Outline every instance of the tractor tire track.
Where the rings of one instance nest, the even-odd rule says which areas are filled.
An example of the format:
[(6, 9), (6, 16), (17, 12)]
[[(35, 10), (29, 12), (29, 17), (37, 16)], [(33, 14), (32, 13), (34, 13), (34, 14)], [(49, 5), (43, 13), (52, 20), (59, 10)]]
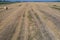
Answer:
[[(50, 9), (46, 3), (32, 2), (26, 2), (22, 3), (18, 3), (10, 5), (9, 4), (10, 8), (13, 8), (11, 9), (0, 13), (3, 13), (0, 15), (2, 15), (0, 19), (1, 19), (0, 26), (0, 40), (60, 40), (60, 32), (59, 30), (60, 26), (59, 28), (60, 20), (59, 22), (60, 18), (59, 20), (60, 16), (57, 14), (55, 14), (60, 12), (57, 11), (56, 13), (51, 9)], [(44, 7), (45, 7), (45, 8), (44, 9)], [(52, 10), (52, 11), (51, 12), (51, 10)], [(50, 11), (50, 12), (49, 13), (49, 11)], [(52, 15), (52, 13), (53, 13), (53, 14)], [(3, 14), (4, 14), (4, 15), (3, 16)]]
[[(50, 20), (47, 20), (47, 18), (45, 19), (46, 16), (42, 13), (40, 11), (36, 11), (37, 9), (35, 9), (35, 11), (40, 16), (41, 20), (45, 24), (45, 27), (49, 30), (49, 33), (52, 33), (53, 35), (56, 38), (56, 40), (59, 40), (59, 35), (60, 35), (59, 32), (57, 29), (55, 29), (56, 26), (55, 26), (55, 24), (53, 24)], [(51, 29), (50, 30), (48, 29), (48, 25), (50, 21), (51, 24), (50, 24), (51, 26), (50, 26)], [(55, 31), (54, 33), (51, 32)], [(56, 35), (58, 36), (56, 37)], [(47, 22), (47, 21), (49, 21)], [(47, 23), (48, 23), (48, 24)], [(53, 26), (53, 27), (52, 26)], [(54, 30), (53, 29), (54, 29)], [(57, 34), (58, 34), (58, 35)], [(52, 36), (51, 37), (52, 37)]]

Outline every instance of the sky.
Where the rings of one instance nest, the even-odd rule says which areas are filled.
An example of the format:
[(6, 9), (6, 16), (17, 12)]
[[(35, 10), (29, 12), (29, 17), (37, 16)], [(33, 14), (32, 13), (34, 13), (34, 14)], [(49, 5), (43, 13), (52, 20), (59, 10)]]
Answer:
[(8, 0), (11, 1), (58, 1), (56, 0)]

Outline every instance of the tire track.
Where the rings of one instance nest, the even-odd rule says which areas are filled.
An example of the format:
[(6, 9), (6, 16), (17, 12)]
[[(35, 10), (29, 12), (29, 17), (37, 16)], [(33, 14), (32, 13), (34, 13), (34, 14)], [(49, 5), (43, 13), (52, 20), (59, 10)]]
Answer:
[[(34, 21), (33, 20), (34, 24), (31, 28), (30, 31), (31, 29), (30, 34), (30, 39), (33, 40), (43, 40), (43, 38), (40, 28), (39, 29), (40, 26), (36, 20), (37, 20), (35, 16), (33, 16), (33, 11), (30, 10), (29, 12), (32, 17)], [(30, 27), (32, 25), (31, 23)], [(35, 26), (35, 27), (34, 28), (34, 26)]]
[[(58, 28), (59, 28), (59, 25), (60, 23), (58, 24), (59, 21), (60, 19), (59, 18), (60, 18), (60, 16), (58, 14), (55, 13), (55, 14), (51, 14), (54, 13), (54, 11), (49, 13), (49, 11), (48, 12), (47, 11), (45, 11), (46, 9), (44, 7), (46, 7), (47, 8), (47, 10), (49, 9), (50, 10), (48, 7), (47, 4), (46, 5), (41, 5), (45, 3), (34, 3), (33, 1), (31, 4), (29, 1), (28, 3), (21, 3), (22, 4), (18, 3), (18, 7), (16, 3), (15, 7), (12, 5), (12, 7), (10, 7), (14, 9), (8, 10), (10, 13), (6, 12), (6, 14), (4, 14), (5, 15), (4, 18), (3, 17), (1, 17), (3, 20), (1, 21), (1, 23), (0, 23), (0, 40), (60, 40), (60, 32)], [(44, 6), (43, 8), (42, 6)], [(17, 10), (15, 10), (16, 8)], [(22, 6), (21, 6), (22, 5)], [(41, 6), (41, 7), (40, 6)], [(14, 8), (13, 7), (14, 7)], [(8, 13), (8, 14), (7, 13)], [(10, 14), (11, 13), (11, 14)]]
[(24, 39), (22, 40), (28, 40), (28, 27), (29, 23), (28, 25), (29, 22), (28, 17), (27, 18), (28, 14), (29, 7), (27, 3), (26, 7), (27, 6), (25, 13), (24, 24), (24, 32), (23, 36), (24, 34)]
[(40, 24), (37, 20), (33, 12), (34, 11), (30, 11), (30, 13), (34, 19), (36, 24), (37, 29), (40, 34), (39, 33), (37, 37), (40, 37), (35, 39), (39, 40), (43, 40), (44, 38), (42, 33), (40, 29)]
[[(11, 21), (11, 20), (15, 20), (17, 17), (16, 15), (18, 15), (17, 13), (19, 13), (17, 9), (15, 12), (12, 12), (13, 14), (9, 16), (8, 16), (8, 18), (5, 18), (5, 20), (4, 21), (2, 21), (2, 23), (0, 24), (0, 32), (3, 29), (7, 27), (4, 27), (6, 25), (14, 21)], [(22, 6), (21, 8), (24, 7), (26, 5)], [(19, 8), (19, 11), (20, 11), (20, 8)], [(10, 18), (10, 19), (7, 19)], [(14, 17), (14, 16), (16, 16)], [(7, 20), (9, 20), (7, 21)], [(22, 11), (22, 10), (21, 10)], [(20, 16), (20, 15), (19, 15)], [(11, 21), (11, 22), (10, 21)], [(4, 24), (4, 25), (3, 25)]]
[(15, 20), (14, 23), (7, 25), (7, 29), (6, 27), (0, 34), (0, 40), (10, 40), (15, 31), (16, 27), (18, 23), (17, 24), (17, 20)]
[(24, 38), (24, 21), (25, 13), (24, 13), (22, 18), (21, 25), (21, 26), (18, 38), (16, 39), (19, 40), (23, 40)]
[[(59, 40), (59, 31), (55, 27), (56, 27), (55, 24), (53, 24), (50, 20), (44, 19), (45, 15), (43, 13), (40, 13), (38, 10), (36, 11), (36, 8), (35, 11), (39, 16), (41, 18), (41, 21), (45, 24), (45, 26), (49, 31), (47, 32), (52, 33), (54, 37), (54, 39)], [(54, 26), (52, 27), (52, 26)], [(49, 25), (48, 24), (49, 24)], [(48, 27), (49, 26), (49, 27)], [(52, 36), (51, 37), (52, 37)]]
[(16, 9), (19, 9), (19, 7), (13, 7), (15, 8), (10, 8), (10, 9), (3, 11), (5, 12), (0, 13), (0, 18), (1, 16), (0, 20), (0, 23), (5, 19), (12, 14), (13, 11), (14, 13)]
[(52, 12), (48, 12), (41, 9), (37, 9), (42, 13), (44, 13), (44, 15), (46, 15), (48, 19), (52, 21), (57, 27), (59, 30), (60, 26), (60, 18), (59, 20), (60, 16), (56, 15), (56, 13), (52, 14), (50, 13), (53, 13), (53, 9)]
[(45, 40), (53, 40), (49, 33), (48, 32), (45, 27), (45, 25), (40, 19), (42, 18), (38, 18), (40, 17), (36, 14), (38, 13), (33, 14), (37, 17), (35, 18), (39, 20), (36, 21), (39, 21), (41, 25), (40, 29), (42, 33), (44, 36)]
[(44, 11), (40, 10), (40, 12), (44, 13), (47, 17), (49, 21), (50, 19), (57, 27), (57, 29), (60, 29), (60, 19), (56, 19), (58, 18), (51, 15)]
[[(21, 16), (23, 16), (24, 12), (25, 11), (21, 12), (19, 12), (23, 14), (20, 14), (21, 18), (19, 18), (19, 23), (17, 27), (14, 35), (11, 40), (19, 40), (20, 36), (20, 33), (23, 33), (19, 31), (22, 31), (23, 23), (24, 25), (24, 20), (22, 19), (25, 19)], [(26, 8), (21, 9), (24, 10)], [(22, 25), (22, 26), (21, 27), (21, 25)]]

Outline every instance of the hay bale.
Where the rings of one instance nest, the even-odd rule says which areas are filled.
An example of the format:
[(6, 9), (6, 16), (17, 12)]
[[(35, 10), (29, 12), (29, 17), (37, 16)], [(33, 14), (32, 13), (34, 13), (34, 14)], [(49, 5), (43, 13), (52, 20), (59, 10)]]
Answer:
[(9, 8), (6, 6), (4, 6), (4, 9), (7, 10)]

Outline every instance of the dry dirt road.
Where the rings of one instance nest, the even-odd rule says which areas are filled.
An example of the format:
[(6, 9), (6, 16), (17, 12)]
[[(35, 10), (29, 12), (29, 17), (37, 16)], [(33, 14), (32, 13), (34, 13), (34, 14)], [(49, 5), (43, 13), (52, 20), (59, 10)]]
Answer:
[(9, 8), (8, 10), (0, 10), (0, 40), (60, 40), (60, 14), (59, 10), (56, 10), (49, 7), (49, 4), (52, 5), (49, 3), (45, 3), (39, 2), (41, 3), (37, 2), (25, 2), (23, 3), (18, 3), (7, 5)]

